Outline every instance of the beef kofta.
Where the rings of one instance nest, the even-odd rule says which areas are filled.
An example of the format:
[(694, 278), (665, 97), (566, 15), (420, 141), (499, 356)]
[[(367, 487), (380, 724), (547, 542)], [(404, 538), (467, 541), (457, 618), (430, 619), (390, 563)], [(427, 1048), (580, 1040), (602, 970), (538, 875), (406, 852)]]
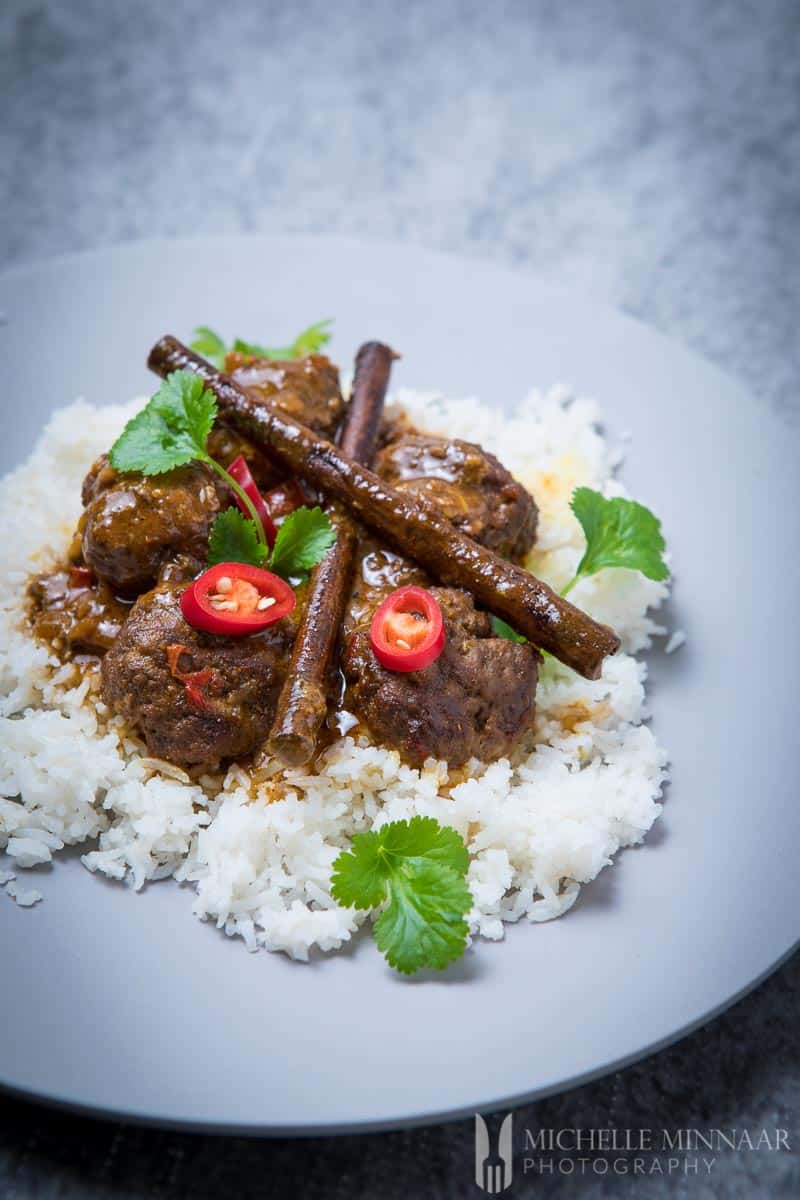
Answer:
[(446, 760), (451, 767), (461, 766), (473, 757), (489, 762), (509, 753), (520, 736), (533, 723), (539, 654), (531, 645), (493, 636), (489, 615), (475, 609), (470, 595), (457, 589), (435, 588), (429, 589), (441, 608), (446, 632), (445, 647), (437, 659), (424, 669), (407, 672), (389, 671), (379, 663), (371, 647), (369, 618), (358, 626), (345, 646), (343, 669), (348, 688), (344, 705), (364, 722), (377, 742), (396, 748), (407, 762), (418, 767), (429, 757)]
[(228, 499), (227, 489), (208, 466), (195, 463), (155, 476), (145, 476), (134, 473), (119, 475), (100, 487), (103, 471), (91, 472), (84, 485), (84, 494), (90, 498), (79, 527), (83, 560), (99, 578), (121, 595), (133, 596), (153, 586), (166, 563), (179, 555), (189, 555), (200, 564), (206, 561), (209, 532), (215, 518)]
[(279, 690), (285, 676), (294, 628), (287, 618), (259, 634), (246, 637), (230, 637), (205, 633), (189, 625), (182, 616), (180, 600), (185, 584), (163, 584), (137, 599), (120, 633), (102, 663), (102, 693), (104, 701), (141, 733), (151, 754), (179, 764), (215, 764), (221, 760), (249, 755), (260, 746), (272, 720)]
[(450, 522), (463, 533), (505, 557), (520, 559), (532, 548), (535, 540), (538, 512), (532, 496), (506, 469), (496, 457), (475, 444), (460, 440), (406, 432), (381, 450), (375, 459), (374, 470), (398, 490), (410, 492), (431, 501)]
[[(257, 401), (266, 401), (326, 438), (333, 438), (344, 412), (344, 403), (339, 384), (339, 370), (324, 355), (312, 355), (296, 360), (276, 360), (233, 352), (226, 357), (226, 372)], [(226, 468), (238, 455), (243, 455), (258, 486), (263, 489), (271, 488), (285, 476), (285, 472), (275, 466), (266, 454), (222, 420), (217, 421), (208, 439), (208, 452)]]

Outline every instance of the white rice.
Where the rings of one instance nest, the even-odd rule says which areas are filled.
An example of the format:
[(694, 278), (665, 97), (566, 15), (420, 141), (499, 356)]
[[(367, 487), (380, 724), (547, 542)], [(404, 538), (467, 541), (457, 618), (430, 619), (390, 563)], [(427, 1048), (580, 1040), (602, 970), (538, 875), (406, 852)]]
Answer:
[[(263, 947), (306, 960), (312, 947), (332, 951), (348, 941), (367, 915), (338, 907), (330, 895), (330, 866), (355, 833), (416, 814), (431, 815), (462, 833), (470, 848), (471, 932), (500, 939), (506, 921), (542, 921), (561, 915), (620, 848), (640, 843), (660, 812), (666, 755), (645, 723), (645, 664), (635, 657), (664, 631), (647, 614), (667, 596), (667, 586), (626, 570), (606, 571), (577, 585), (570, 598), (621, 633), (625, 652), (607, 661), (601, 680), (589, 683), (549, 658), (541, 675), (535, 731), (511, 761), (474, 762), (451, 781), (445, 764), (429, 760), (420, 771), (403, 765), (396, 753), (371, 746), (357, 728), (330, 748), (319, 776), (268, 766), (253, 777), (239, 767), (192, 780), (186, 772), (148, 756), (144, 744), (98, 701), (95, 681), (60, 663), (23, 632), (22, 607), (26, 577), (62, 555), (80, 511), (80, 483), (86, 470), (144, 401), (98, 409), (80, 401), (54, 414), (29, 460), (0, 484), (3, 589), (0, 598), (0, 845), (1, 885), (18, 904), (34, 905), (42, 894), (20, 889), (13, 872), (50, 863), (62, 846), (87, 843), (84, 866), (140, 888), (148, 881), (172, 877), (195, 884), (194, 911), (254, 949)], [(478, 401), (403, 391), (395, 397), (418, 427), (475, 440), (494, 453), (531, 489), (540, 507), (540, 538), (528, 565), (558, 588), (567, 583), (582, 552), (582, 533), (568, 506), (573, 487), (584, 484), (617, 496), (625, 491), (612, 475), (622, 455), (599, 434), (595, 404), (559, 390), (531, 393), (506, 421)]]

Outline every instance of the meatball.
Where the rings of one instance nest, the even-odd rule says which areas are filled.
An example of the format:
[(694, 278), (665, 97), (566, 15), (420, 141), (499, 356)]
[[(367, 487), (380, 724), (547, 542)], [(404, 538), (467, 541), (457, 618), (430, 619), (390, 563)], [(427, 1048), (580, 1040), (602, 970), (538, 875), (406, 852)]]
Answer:
[(226, 372), (255, 398), (267, 400), (287, 414), (323, 436), (333, 436), (343, 414), (344, 404), (339, 385), (338, 370), (326, 356), (313, 354), (301, 359), (284, 361), (232, 353), (226, 357)]
[(374, 611), (390, 592), (402, 586), (415, 585), (425, 587), (429, 586), (429, 579), (426, 573), (414, 563), (393, 551), (369, 534), (363, 532), (359, 538), (356, 569), (354, 573), (351, 592), (343, 620), (343, 633), (346, 638), (358, 625), (369, 619)]
[(447, 639), (441, 655), (429, 667), (411, 673), (391, 672), (380, 665), (371, 648), (368, 621), (358, 626), (347, 642), (343, 665), (347, 686), (346, 706), (367, 725), (377, 742), (396, 748), (407, 762), (417, 767), (430, 757), (446, 760), (451, 767), (461, 766), (472, 757), (488, 762), (508, 754), (521, 734), (533, 725), (539, 653), (530, 645), (492, 636), (490, 616), (475, 609), (470, 595), (457, 589), (432, 588), (432, 592), (442, 609)]
[(500, 554), (513, 559), (522, 558), (534, 545), (538, 513), (532, 497), (511, 475), (494, 456), (477, 445), (464, 441), (411, 433), (406, 433), (380, 451), (375, 460), (374, 470), (395, 488), (428, 498), (462, 532)]
[(84, 494), (89, 500), (79, 527), (83, 559), (99, 578), (121, 595), (133, 596), (153, 586), (163, 566), (177, 555), (189, 556), (200, 564), (206, 559), (209, 532), (226, 490), (207, 465), (191, 464), (157, 476), (147, 477), (137, 474), (116, 475), (102, 482), (107, 468), (96, 471), (96, 464), (84, 484)]
[[(339, 385), (338, 369), (323, 355), (311, 355), (302, 359), (286, 361), (260, 358), (233, 351), (226, 358), (226, 372), (256, 400), (267, 400), (277, 408), (323, 436), (330, 438), (334, 436), (344, 411), (344, 404)], [(240, 454), (246, 458), (254, 479), (262, 489), (274, 486), (283, 476), (265, 453), (219, 419), (211, 432), (208, 443), (209, 454), (226, 466)]]
[(102, 662), (102, 694), (105, 702), (140, 731), (151, 754), (178, 764), (215, 764), (221, 760), (248, 755), (259, 748), (270, 726), (287, 666), (293, 630), (289, 621), (278, 622), (260, 634), (244, 637), (226, 637), (197, 631), (184, 620), (179, 603), (185, 584), (164, 584), (137, 599), (122, 630)]

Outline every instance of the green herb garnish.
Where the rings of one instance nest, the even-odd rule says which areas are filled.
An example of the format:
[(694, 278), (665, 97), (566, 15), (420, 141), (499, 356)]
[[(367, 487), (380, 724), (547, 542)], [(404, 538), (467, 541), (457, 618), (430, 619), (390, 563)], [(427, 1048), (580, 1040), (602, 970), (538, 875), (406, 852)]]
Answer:
[(267, 350), (267, 355), (272, 358), (285, 359), (295, 359), (304, 357), (310, 354), (317, 353), (330, 342), (332, 336), (329, 329), (333, 322), (331, 318), (312, 324), (301, 332), (288, 347)]
[(618, 497), (607, 499), (598, 492), (586, 487), (580, 487), (574, 491), (570, 506), (581, 525), (586, 538), (586, 549), (573, 578), (561, 592), (566, 596), (579, 579), (593, 575), (605, 568), (625, 568), (639, 571), (650, 579), (660, 581), (669, 577), (669, 569), (663, 559), (665, 544), (659, 521), (651, 511), (635, 501)]
[(473, 902), (466, 880), (469, 858), (466, 846), (456, 831), (427, 816), (389, 823), (379, 831), (354, 835), (351, 851), (341, 853), (333, 864), (332, 895), (343, 906), (369, 909), (387, 903), (374, 926), (375, 940), (391, 966), (408, 975), (425, 966), (443, 969), (463, 953), (469, 931), (465, 918)]
[(284, 360), (303, 358), (310, 354), (317, 353), (330, 341), (331, 337), (329, 330), (332, 320), (325, 320), (313, 324), (301, 332), (289, 346), (270, 348), (238, 338), (228, 347), (222, 337), (209, 327), (203, 326), (195, 328), (193, 339), (190, 343), (190, 348), (203, 356), (220, 370), (224, 369), (225, 358), (229, 350), (252, 356)]
[(492, 632), (495, 636), (519, 643), (525, 643), (527, 640), (524, 636), (519, 634), (506, 622), (500, 618), (493, 615), (491, 617)]
[(148, 476), (157, 475), (194, 461), (211, 462), (206, 450), (206, 441), (217, 415), (217, 403), (213, 394), (206, 389), (202, 379), (191, 371), (181, 370), (169, 375), (142, 411), (130, 420), (110, 451), (110, 464), (120, 472), (136, 471)]
[(111, 466), (122, 473), (135, 471), (149, 476), (161, 474), (194, 461), (205, 463), (223, 478), (242, 501), (254, 523), (257, 539), (266, 549), (267, 543), (266, 534), (252, 502), (238, 483), (206, 450), (206, 441), (217, 415), (217, 402), (212, 392), (206, 388), (202, 379), (190, 370), (184, 369), (170, 373), (142, 411), (130, 420), (110, 450)]
[[(580, 579), (593, 575), (604, 568), (619, 567), (637, 570), (655, 581), (669, 578), (669, 570), (663, 559), (665, 545), (659, 521), (649, 509), (634, 501), (619, 497), (610, 499), (587, 487), (579, 487), (572, 494), (571, 507), (582, 527), (586, 538), (586, 549), (574, 576), (560, 592), (565, 597)], [(494, 635), (521, 643), (527, 640), (499, 617), (491, 616), (491, 622)], [(541, 651), (545, 658), (549, 657), (545, 651)]]
[(209, 542), (209, 565), (227, 561), (240, 562), (268, 569), (286, 579), (302, 580), (311, 568), (317, 565), (337, 538), (329, 517), (318, 507), (311, 509), (303, 505), (288, 515), (280, 526), (271, 554), (258, 540), (253, 525), (238, 509), (229, 509), (217, 516), (212, 526)]
[(189, 345), (190, 349), (203, 356), (219, 370), (223, 370), (227, 349), (224, 340), (214, 331), (205, 325), (195, 328), (193, 338)]
[(270, 556), (266, 533), (253, 503), (236, 480), (207, 453), (206, 442), (217, 415), (217, 401), (200, 377), (188, 370), (179, 370), (169, 375), (142, 411), (130, 420), (110, 451), (110, 464), (120, 472), (137, 472), (150, 476), (161, 474), (195, 461), (207, 464), (230, 486), (249, 513), (249, 519), (233, 507), (217, 516), (212, 527), (209, 542), (209, 562), (236, 561), (269, 568), (284, 578), (301, 577), (319, 562), (335, 540), (335, 532), (328, 516), (319, 509), (299, 508), (287, 516), (279, 530), (273, 551)]
[(212, 526), (209, 539), (208, 559), (209, 567), (221, 562), (237, 562), (262, 567), (268, 554), (267, 548), (258, 539), (253, 520), (247, 519), (237, 508), (230, 508), (217, 515)]
[(278, 530), (270, 561), (270, 569), (285, 577), (301, 575), (319, 563), (337, 538), (329, 517), (319, 507), (309, 508), (304, 506), (295, 510), (286, 517)]

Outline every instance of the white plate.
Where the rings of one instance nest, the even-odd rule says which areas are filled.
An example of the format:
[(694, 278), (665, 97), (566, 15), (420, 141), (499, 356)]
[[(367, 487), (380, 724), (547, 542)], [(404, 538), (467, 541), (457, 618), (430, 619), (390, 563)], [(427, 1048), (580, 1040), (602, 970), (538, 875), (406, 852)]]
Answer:
[(599, 399), (613, 433), (634, 435), (623, 478), (663, 519), (678, 579), (669, 620), (687, 630), (689, 642), (671, 658), (653, 654), (651, 692), (657, 732), (674, 759), (665, 813), (643, 849), (623, 853), (562, 921), (512, 929), (503, 944), (479, 943), (444, 976), (406, 981), (388, 970), (367, 936), (346, 952), (302, 966), (276, 955), (254, 954), (192, 918), (190, 895), (171, 884), (151, 885), (142, 896), (87, 874), (75, 856), (55, 866), (45, 881), (46, 902), (27, 912), (0, 898), (0, 1082), (48, 1100), (152, 1122), (271, 1132), (348, 1130), (430, 1120), (516, 1102), (578, 1083), (656, 1049), (713, 1015), (770, 971), (793, 948), (798, 932), (800, 818), (795, 777), (798, 560), (797, 437), (718, 370), (627, 318), (496, 267), (407, 248), (336, 239), (229, 238), (140, 244), (13, 271), (0, 277), (4, 398), (3, 468), (27, 455), (49, 411), (81, 394), (93, 402), (117, 402), (155, 386), (143, 363), (152, 341), (167, 331), (185, 338), (199, 322), (246, 336), (287, 336), (313, 319), (336, 317), (332, 354), (345, 367), (364, 338), (383, 337), (403, 352), (395, 382), (481, 396), (499, 406), (512, 403), (532, 384), (566, 383)]

